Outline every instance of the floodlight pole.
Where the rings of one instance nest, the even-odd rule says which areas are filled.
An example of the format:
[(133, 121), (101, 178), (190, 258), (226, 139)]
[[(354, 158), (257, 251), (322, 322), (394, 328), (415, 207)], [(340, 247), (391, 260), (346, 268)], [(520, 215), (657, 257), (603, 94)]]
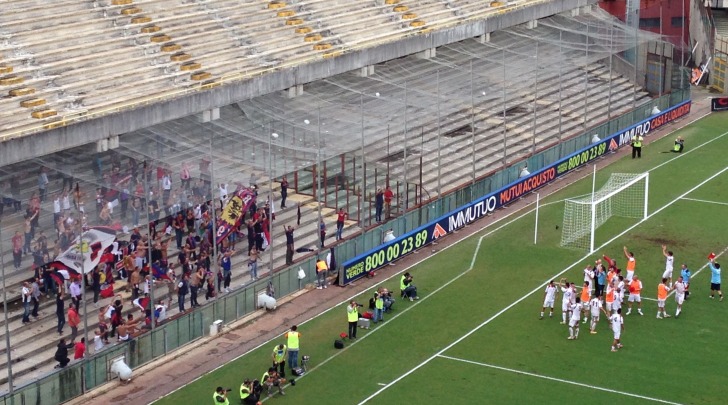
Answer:
[(561, 150), (562, 130), (562, 119), (563, 115), (562, 104), (562, 90), (563, 80), (561, 80), (562, 75), (563, 57), (563, 48), (562, 50), (563, 43), (562, 41), (563, 31), (559, 30), (559, 59), (561, 62), (556, 64), (559, 66), (559, 90), (558, 88), (559, 96), (559, 102), (558, 135), (559, 144)]
[(609, 76), (608, 105), (607, 103), (608, 109), (608, 121), (611, 120), (612, 92), (612, 87), (613, 65), (613, 42), (614, 26), (610, 25), (609, 29), (610, 33), (609, 59)]
[(438, 152), (437, 159), (437, 180), (438, 196), (442, 196), (441, 183), (441, 131), (440, 108), (440, 97), (439, 74), (439, 68), (436, 72), (436, 87), (437, 95), (436, 99), (437, 111), (437, 148)]
[(470, 87), (471, 109), (471, 133), (472, 155), (472, 173), (471, 196), (471, 203), (475, 197), (476, 169), (476, 163), (475, 130), (475, 114), (474, 89), (473, 61), (471, 58), (470, 63)]
[(274, 176), (272, 161), (272, 140), (278, 136), (270, 131), (273, 128), (269, 128), (267, 136), (268, 140), (268, 152), (269, 174), (269, 198), (268, 196), (269, 204), (268, 231), (269, 267), (269, 278), (272, 283), (274, 269), (273, 244), (272, 238), (274, 226), (273, 225), (274, 220), (273, 187)]
[(407, 213), (408, 197), (409, 196), (408, 189), (408, 178), (407, 174), (408, 170), (407, 135), (408, 128), (407, 115), (408, 106), (407, 101), (407, 80), (404, 83), (404, 153), (403, 157), (404, 167), (403, 173), (404, 187), (404, 191), (405, 195), (403, 200), (404, 202), (404, 208), (403, 213)]
[(584, 79), (584, 90), (585, 94), (584, 103), (584, 130), (586, 130), (588, 125), (587, 120), (588, 104), (589, 91), (588, 93), (589, 63), (589, 45), (590, 27), (587, 21), (587, 29), (585, 39), (586, 46), (584, 70), (585, 74)]
[[(8, 381), (9, 387), (9, 393), (11, 397), (14, 392), (12, 369), (12, 364), (11, 347), (9, 326), (7, 296), (7, 291), (4, 256), (4, 249), (0, 249), (0, 270), (2, 277), (3, 300), (5, 331), (6, 354), (7, 358)], [(0, 241), (2, 241), (2, 224), (0, 221)]]
[[(362, 198), (366, 196), (366, 174), (364, 144), (364, 118), (363, 97), (363, 93), (360, 93), (360, 103), (361, 125), (361, 161), (360, 163), (362, 167), (361, 184), (359, 192), (358, 204), (359, 214), (359, 225), (362, 230), (365, 231), (363, 211), (364, 207), (364, 203)], [(370, 216), (371, 211), (367, 212)]]
[(506, 77), (506, 73), (505, 46), (502, 50), (503, 76), (503, 103), (502, 101), (503, 109), (503, 167), (505, 168), (507, 160), (507, 117), (506, 94), (506, 88), (507, 82)]
[[(536, 41), (535, 62), (535, 80), (534, 87), (533, 110), (533, 130), (532, 145), (532, 149), (531, 153), (535, 155), (536, 145), (537, 112), (538, 86), (538, 82), (539, 74), (538, 70), (539, 52), (539, 43), (540, 42)], [(559, 64), (563, 64), (560, 61)]]
[[(143, 177), (144, 181), (145, 198), (145, 202), (147, 221), (147, 232), (148, 236), (147, 257), (149, 269), (149, 273), (151, 276), (152, 281), (149, 285), (150, 299), (150, 308), (152, 309), (151, 320), (151, 328), (153, 331), (156, 325), (153, 308), (155, 307), (153, 289), (154, 284), (153, 282), (154, 278), (152, 258), (153, 239), (152, 234), (152, 223), (150, 219), (149, 204), (149, 189), (147, 177), (147, 172), (148, 166), (146, 160), (144, 163), (144, 173)], [(143, 283), (147, 283), (146, 277)]]

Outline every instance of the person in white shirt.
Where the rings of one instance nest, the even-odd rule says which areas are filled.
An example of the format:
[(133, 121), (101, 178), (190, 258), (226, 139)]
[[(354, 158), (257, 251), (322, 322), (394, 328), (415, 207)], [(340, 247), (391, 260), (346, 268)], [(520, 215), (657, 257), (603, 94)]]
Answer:
[(625, 284), (624, 277), (620, 275), (615, 278), (616, 282), (615, 297), (613, 305), (614, 310), (620, 309), (622, 304), (624, 301), (625, 288)]
[(550, 312), (549, 317), (552, 318), (554, 311), (554, 305), (556, 298), (558, 294), (558, 289), (553, 279), (550, 283), (548, 283), (544, 292), (544, 297), (543, 306), (540, 315), (540, 319), (544, 319), (544, 313), (547, 307), (550, 308)]
[(155, 305), (155, 314), (157, 318), (155, 322), (160, 323), (166, 320), (167, 314), (166, 315), (167, 306), (160, 302), (160, 304)]
[(593, 267), (592, 265), (588, 265), (583, 271), (584, 275), (584, 281), (588, 283), (588, 287), (590, 291), (593, 289), (594, 283), (595, 272)]
[(64, 191), (61, 197), (61, 202), (63, 211), (67, 213), (70, 212), (71, 208), (70, 197), (67, 192)]
[(611, 347), (611, 352), (616, 352), (618, 349), (624, 347), (621, 343), (621, 335), (624, 330), (624, 320), (621, 314), (621, 307), (617, 312), (610, 316), (609, 320), (611, 324), (614, 337), (613, 343)]
[(673, 273), (674, 259), (673, 252), (666, 249), (666, 245), (662, 245), (662, 252), (666, 259), (665, 266), (665, 270), (663, 273), (662, 278), (668, 278), (668, 287), (672, 288), (672, 277)]
[(571, 303), (572, 298), (574, 294), (571, 284), (567, 282), (565, 283), (566, 278), (562, 278), (559, 283), (562, 294), (562, 321), (560, 324), (567, 324), (567, 317), (569, 314)]
[(94, 353), (98, 353), (99, 352), (103, 349), (104, 345), (102, 334), (100, 330), (96, 328), (93, 341), (94, 343)]
[(599, 321), (600, 317), (600, 313), (603, 312), (608, 318), (609, 314), (605, 310), (602, 305), (601, 297), (598, 295), (596, 295), (590, 300), (589, 305), (591, 316), (590, 330), (590, 334), (597, 334), (596, 326)]
[(82, 295), (81, 287), (78, 280), (75, 278), (69, 287), (72, 303), (76, 308), (77, 312), (80, 306), (80, 302)]
[(56, 222), (57, 223), (59, 218), (61, 218), (61, 212), (62, 208), (60, 196), (56, 195), (53, 201), (53, 208), (54, 222)]
[(680, 276), (677, 281), (672, 287), (672, 291), (675, 291), (675, 299), (677, 306), (675, 317), (679, 317), (685, 298), (687, 287), (684, 281), (682, 276)]
[(228, 185), (225, 183), (220, 183), (219, 186), (219, 197), (221, 205), (221, 209), (223, 209), (225, 204), (227, 200), (228, 192)]
[(581, 318), (582, 306), (580, 297), (576, 297), (574, 304), (571, 305), (571, 318), (569, 322), (569, 332), (570, 336), (567, 339), (572, 340), (578, 339), (579, 331), (579, 327)]

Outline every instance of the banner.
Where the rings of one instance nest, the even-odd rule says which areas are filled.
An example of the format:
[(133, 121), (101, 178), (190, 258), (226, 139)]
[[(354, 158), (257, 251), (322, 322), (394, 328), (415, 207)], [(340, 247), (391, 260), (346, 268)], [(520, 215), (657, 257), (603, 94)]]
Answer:
[(116, 232), (114, 229), (107, 227), (92, 227), (74, 240), (74, 242), (67, 250), (57, 257), (55, 261), (49, 264), (51, 268), (55, 269), (57, 274), (67, 280), (76, 276), (90, 273), (101, 262), (104, 251), (112, 245), (115, 240)]
[(560, 160), (528, 176), (515, 181), (426, 225), (420, 227), (387, 243), (343, 263), (341, 285), (345, 285), (384, 265), (396, 260), (413, 251), (423, 247), (442, 237), (479, 219), (533, 191), (542, 187), (562, 176), (591, 162), (609, 152), (630, 144), (631, 139), (638, 134), (644, 136), (650, 132), (690, 113), (691, 101), (688, 100), (595, 143)]
[(728, 97), (717, 97), (711, 99), (711, 111), (728, 111)]
[(255, 200), (255, 195), (251, 188), (240, 188), (230, 197), (217, 220), (216, 243), (219, 244), (235, 229), (241, 225), (244, 215), (249, 209), (251, 205)]

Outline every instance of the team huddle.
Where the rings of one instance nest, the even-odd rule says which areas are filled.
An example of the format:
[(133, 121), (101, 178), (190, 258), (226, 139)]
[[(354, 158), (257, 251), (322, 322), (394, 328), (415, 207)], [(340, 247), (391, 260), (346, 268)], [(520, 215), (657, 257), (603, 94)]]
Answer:
[[(622, 310), (625, 294), (628, 293), (626, 315), (631, 315), (633, 306), (637, 306), (637, 313), (642, 317), (642, 282), (636, 274), (636, 261), (633, 253), (625, 246), (623, 250), (626, 261), (626, 277), (617, 266), (616, 261), (605, 255), (583, 270), (584, 278), (580, 293), (576, 284), (563, 278), (557, 283), (553, 280), (547, 284), (544, 293), (544, 300), (539, 319), (543, 319), (547, 308), (550, 309), (549, 317), (553, 317), (555, 303), (560, 292), (562, 297), (562, 324), (568, 324), (570, 340), (578, 339), (580, 323), (590, 322), (590, 333), (594, 335), (602, 313), (607, 317), (614, 336), (611, 351), (615, 352), (622, 348), (621, 337), (624, 330), (624, 320)], [(669, 295), (673, 292), (676, 305), (675, 318), (679, 317), (684, 303), (689, 294), (689, 289), (691, 273), (686, 264), (682, 264), (678, 278), (673, 282), (674, 254), (663, 244), (662, 253), (665, 258), (665, 270), (657, 287), (657, 320), (672, 317), (666, 312), (665, 304)], [(723, 298), (720, 288), (720, 265), (714, 262), (716, 256), (711, 253), (709, 265), (712, 273), (711, 282), (711, 299), (717, 291), (721, 302)]]

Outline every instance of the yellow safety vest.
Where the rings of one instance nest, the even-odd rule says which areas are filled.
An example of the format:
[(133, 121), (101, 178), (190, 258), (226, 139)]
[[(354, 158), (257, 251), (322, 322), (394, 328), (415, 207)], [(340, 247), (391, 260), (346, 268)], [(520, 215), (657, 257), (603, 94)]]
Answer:
[(268, 372), (265, 372), (263, 375), (262, 379), (261, 380), (261, 384), (263, 384), (267, 381), (270, 376)]
[[(214, 404), (218, 405), (222, 403), (220, 401), (219, 403), (217, 399), (219, 395), (219, 394), (215, 391), (213, 394), (213, 398)], [(229, 399), (227, 398), (225, 398), (225, 402), (224, 402), (221, 404), (228, 405), (229, 405)]]
[(672, 149), (676, 152), (680, 152), (682, 147), (682, 143), (676, 141), (674, 145), (674, 149)]
[(376, 299), (375, 304), (376, 309), (383, 309), (384, 305), (384, 302), (382, 298), (380, 297)]
[(276, 345), (273, 350), (274, 357), (276, 362), (280, 362), (283, 361), (285, 355), (286, 349), (285, 344), (281, 350), (278, 345)]
[(288, 345), (287, 345), (289, 349), (299, 349), (299, 336), (300, 336), (298, 332), (289, 331), (287, 334), (287, 341)]
[(642, 141), (643, 137), (638, 135), (634, 137), (633, 142), (633, 146), (636, 147), (641, 147), (642, 145)]
[(328, 269), (328, 267), (325, 261), (323, 260), (319, 260), (316, 264), (317, 273), (318, 272), (327, 271)]
[(250, 396), (250, 389), (243, 383), (240, 388), (240, 393), (241, 399), (245, 399)]
[(358, 309), (356, 308), (353, 309), (353, 311), (349, 312), (350, 306), (347, 307), (347, 312), (348, 322), (357, 322), (358, 320)]
[(406, 286), (404, 282), (405, 281), (405, 277), (403, 274), (400, 281), (400, 289), (402, 290), (406, 289)]

